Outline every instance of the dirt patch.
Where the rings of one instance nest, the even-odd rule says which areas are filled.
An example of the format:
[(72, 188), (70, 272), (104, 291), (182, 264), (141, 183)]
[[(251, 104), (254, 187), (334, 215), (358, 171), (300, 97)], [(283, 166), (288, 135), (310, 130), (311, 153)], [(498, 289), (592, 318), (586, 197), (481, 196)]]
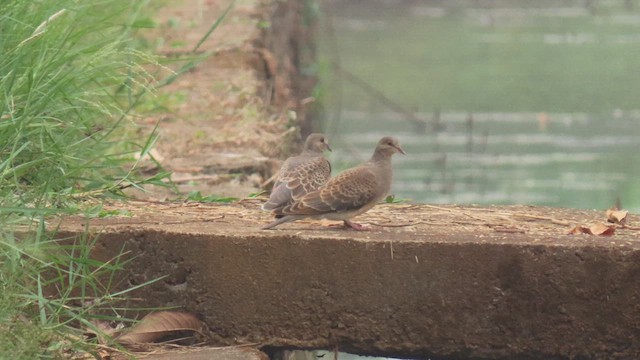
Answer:
[[(300, 127), (306, 127), (305, 100), (312, 84), (300, 74), (301, 59), (298, 53), (303, 38), (311, 35), (302, 24), (302, 13), (297, 1), (287, 2), (250, 0), (235, 4), (217, 29), (198, 47), (197, 54), (212, 53), (210, 57), (161, 90), (148, 105), (154, 114), (140, 121), (149, 130), (158, 122), (160, 138), (154, 153), (164, 168), (173, 172), (172, 178), (181, 193), (197, 190), (204, 194), (244, 197), (257, 190), (278, 168), (280, 163), (273, 159), (283, 158), (290, 154), (300, 138)], [(215, 22), (226, 10), (230, 3), (210, 0), (183, 0), (168, 2), (154, 17), (159, 27), (143, 35), (149, 42), (157, 45), (157, 51), (167, 59), (181, 59), (194, 56), (192, 51)], [(150, 193), (131, 192), (135, 197), (155, 199), (176, 198), (168, 189), (149, 187)]]

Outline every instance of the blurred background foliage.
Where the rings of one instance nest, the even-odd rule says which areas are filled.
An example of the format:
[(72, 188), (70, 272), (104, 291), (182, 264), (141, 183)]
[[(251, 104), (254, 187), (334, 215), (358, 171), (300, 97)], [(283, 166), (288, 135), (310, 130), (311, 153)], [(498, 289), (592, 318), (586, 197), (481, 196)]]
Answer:
[(398, 197), (433, 203), (526, 204), (605, 209), (617, 203), (630, 210), (640, 211), (640, 161), (636, 155), (640, 141), (640, 58), (636, 55), (640, 40), (640, 5), (635, 1), (399, 1), (336, 1), (320, 6), (320, 59), (317, 70), (323, 83), (317, 93), (324, 105), (323, 124), (338, 149), (332, 155), (338, 169), (368, 157), (377, 139), (387, 133), (398, 136), (408, 152), (407, 156), (394, 158), (396, 169), (394, 191)]

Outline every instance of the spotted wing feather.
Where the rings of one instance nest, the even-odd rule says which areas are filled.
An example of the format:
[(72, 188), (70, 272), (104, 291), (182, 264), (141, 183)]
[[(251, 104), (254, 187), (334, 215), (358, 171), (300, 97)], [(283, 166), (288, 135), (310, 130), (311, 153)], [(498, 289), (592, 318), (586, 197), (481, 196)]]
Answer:
[(293, 204), (284, 207), (281, 211), (281, 215), (291, 215), (295, 214), (304, 215), (318, 215), (332, 212), (337, 213), (355, 210), (367, 205), (376, 200), (376, 190), (378, 186), (375, 175), (370, 169), (361, 167), (348, 170), (330, 180), (324, 185), (317, 190), (309, 193)]
[(315, 156), (313, 157), (297, 157), (288, 159), (283, 166), (278, 177), (278, 179), (274, 185), (269, 201), (262, 206), (266, 210), (274, 210), (297, 200), (309, 192), (314, 191), (326, 182), (330, 178), (331, 168), (329, 161), (322, 156)]

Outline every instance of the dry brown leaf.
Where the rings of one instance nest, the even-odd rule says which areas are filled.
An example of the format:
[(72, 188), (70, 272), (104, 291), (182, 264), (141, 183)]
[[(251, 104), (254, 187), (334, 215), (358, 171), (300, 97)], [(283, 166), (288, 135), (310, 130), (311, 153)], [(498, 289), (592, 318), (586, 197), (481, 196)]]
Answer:
[(567, 232), (567, 235), (584, 234), (591, 234), (590, 229), (584, 226), (580, 225), (577, 225), (575, 226)]
[(593, 225), (589, 228), (591, 234), (601, 236), (610, 236), (614, 234), (615, 232), (616, 226), (614, 225), (607, 225), (602, 223), (598, 223)]
[(112, 358), (111, 353), (109, 350), (105, 349), (100, 349), (98, 352), (98, 356), (99, 356), (101, 360), (111, 360)]
[(613, 223), (623, 224), (626, 222), (626, 218), (628, 213), (629, 212), (625, 210), (609, 209), (606, 212), (607, 220), (608, 222)]
[(116, 340), (122, 344), (151, 343), (174, 332), (183, 331), (188, 331), (201, 332), (202, 328), (202, 322), (193, 315), (188, 313), (173, 311), (162, 311), (149, 314), (146, 316), (128, 332)]
[(571, 229), (566, 233), (569, 235), (582, 234), (586, 234), (602, 236), (610, 236), (614, 234), (617, 225), (608, 225), (601, 223), (597, 223), (588, 227), (581, 225), (577, 225)]
[(122, 323), (117, 324), (115, 327), (111, 326), (111, 322), (104, 320), (92, 320), (91, 322), (94, 327), (87, 327), (85, 331), (85, 335), (97, 338), (99, 344), (107, 344), (108, 342), (106, 337), (112, 338), (117, 336), (121, 333), (123, 328)]

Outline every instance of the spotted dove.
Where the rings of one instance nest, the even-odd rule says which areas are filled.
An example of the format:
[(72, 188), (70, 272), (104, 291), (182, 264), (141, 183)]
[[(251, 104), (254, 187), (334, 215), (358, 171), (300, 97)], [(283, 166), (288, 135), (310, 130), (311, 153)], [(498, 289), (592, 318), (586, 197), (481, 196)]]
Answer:
[(291, 157), (286, 160), (280, 170), (269, 199), (262, 207), (265, 210), (275, 211), (299, 199), (306, 194), (316, 189), (322, 185), (330, 178), (331, 172), (331, 166), (329, 162), (323, 155), (324, 150), (332, 151), (323, 134), (312, 133), (306, 139), (302, 153), (300, 155)]
[(379, 202), (384, 199), (390, 189), (392, 181), (392, 173), (391, 156), (398, 152), (406, 154), (394, 137), (383, 137), (378, 143), (370, 160), (360, 165), (345, 171), (328, 181), (317, 189), (288, 204), (274, 210), (275, 215), (282, 217), (263, 227), (262, 229), (270, 229), (284, 223), (306, 218), (319, 219), (342, 220), (346, 226), (358, 230), (367, 230), (364, 226), (350, 221), (350, 219), (369, 210)]

